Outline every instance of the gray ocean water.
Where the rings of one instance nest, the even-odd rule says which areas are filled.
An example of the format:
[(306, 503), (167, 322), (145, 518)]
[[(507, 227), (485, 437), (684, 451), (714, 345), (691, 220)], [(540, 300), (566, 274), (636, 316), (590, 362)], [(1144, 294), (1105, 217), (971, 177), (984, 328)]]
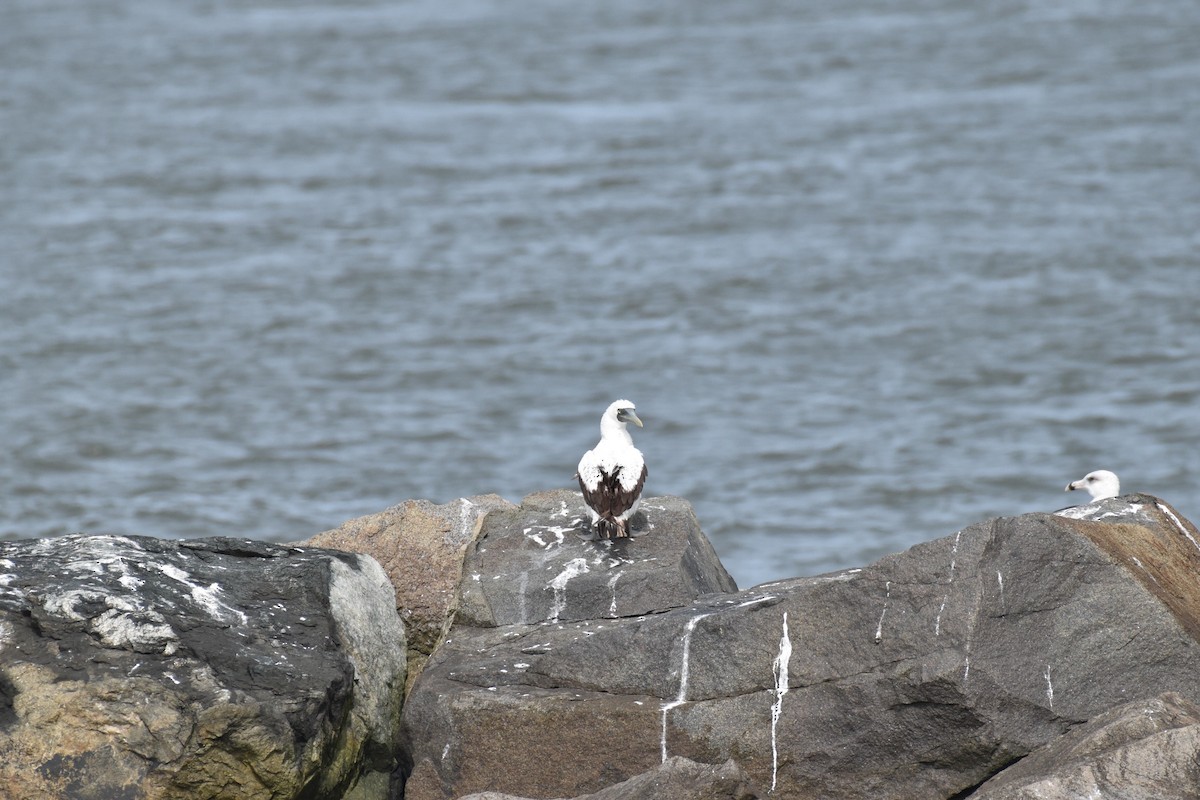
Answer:
[(1200, 10), (1194, 0), (719, 2), (432, 1), (5, 0), (0, 18), (0, 537), (34, 537), (78, 531), (295, 540), (413, 497), (442, 501), (492, 491), (509, 498), (567, 485), (610, 400), (633, 399), (646, 426), (634, 436), (651, 469), (646, 492), (687, 497), (739, 585), (854, 566), (984, 519), (1079, 503), (1063, 485), (1101, 466), (1200, 520)]

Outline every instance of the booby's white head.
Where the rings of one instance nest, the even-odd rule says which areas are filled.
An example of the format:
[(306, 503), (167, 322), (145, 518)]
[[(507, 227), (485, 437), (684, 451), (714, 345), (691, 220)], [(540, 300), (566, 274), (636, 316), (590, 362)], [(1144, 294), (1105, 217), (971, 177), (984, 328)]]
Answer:
[(1113, 472), (1106, 470), (1097, 470), (1089, 473), (1081, 479), (1070, 483), (1066, 486), (1065, 491), (1070, 491), (1080, 489), (1086, 489), (1094, 501), (1115, 497), (1120, 494), (1120, 486), (1118, 476)]
[(621, 432), (628, 436), (626, 424), (631, 422), (641, 428), (643, 423), (637, 416), (634, 404), (627, 400), (622, 399), (614, 402), (608, 407), (602, 416), (601, 423), (601, 433), (602, 437)]

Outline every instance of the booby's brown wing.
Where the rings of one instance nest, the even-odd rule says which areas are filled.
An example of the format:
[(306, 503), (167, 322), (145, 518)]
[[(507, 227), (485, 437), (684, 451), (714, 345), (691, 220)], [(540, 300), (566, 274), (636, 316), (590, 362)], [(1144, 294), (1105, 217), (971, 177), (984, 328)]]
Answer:
[(601, 469), (599, 482), (594, 488), (589, 488), (580, 477), (579, 483), (585, 502), (602, 519), (613, 520), (630, 509), (641, 494), (648, 472), (647, 468), (643, 465), (638, 481), (632, 490), (626, 491), (622, 486), (620, 478), (621, 467), (617, 467), (611, 474)]

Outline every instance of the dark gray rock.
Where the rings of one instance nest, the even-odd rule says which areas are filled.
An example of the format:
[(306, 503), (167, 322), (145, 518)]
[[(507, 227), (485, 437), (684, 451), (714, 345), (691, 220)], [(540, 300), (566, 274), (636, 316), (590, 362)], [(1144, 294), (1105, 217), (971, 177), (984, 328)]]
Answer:
[(387, 769), (394, 757), (404, 679), (404, 633), (394, 607), (394, 593), (379, 565), (368, 557), (229, 539), (172, 542), (145, 537), (71, 536), (62, 538), (0, 543), (0, 783), (12, 797), (117, 798), (312, 798), (340, 796), (367, 763)]
[(1127, 703), (1101, 715), (1033, 753), (997, 775), (970, 796), (971, 800), (1076, 800), (1080, 798), (1120, 798), (1124, 800), (1194, 800), (1200, 796), (1200, 706), (1172, 692), (1159, 697)]
[[(732, 759), (721, 765), (698, 764), (680, 757), (672, 757), (657, 768), (595, 793), (578, 797), (573, 800), (756, 800), (760, 795)], [(483, 792), (466, 796), (459, 800), (529, 800), (524, 798), (492, 792)]]
[(687, 501), (674, 497), (645, 498), (631, 526), (631, 539), (596, 540), (586, 523), (588, 516), (580, 492), (561, 490), (529, 495), (518, 507), (493, 510), (485, 517), (479, 535), (466, 551), (458, 614), (460, 624), (484, 627), (634, 616), (686, 605), (705, 593), (737, 591), (736, 584), (720, 562)]
[[(524, 613), (510, 588), (488, 594), (491, 583), (522, 586), (521, 574), (542, 575), (537, 559), (503, 558), (504, 572), (490, 571), (486, 559), (464, 570), (464, 585), (487, 601), (472, 600), (475, 613), (462, 616), (415, 685), (404, 711), (409, 800), (444, 799), (487, 789), (532, 797), (569, 797), (594, 792), (654, 768), (673, 755), (709, 764), (733, 760), (765, 791), (780, 797), (949, 798), (969, 791), (1014, 761), (1119, 704), (1168, 692), (1200, 699), (1200, 648), (1195, 635), (1200, 614), (1200, 549), (1195, 528), (1156, 497), (1133, 495), (1104, 502), (1096, 520), (1037, 514), (991, 520), (856, 570), (767, 584), (737, 594), (711, 596), (657, 615), (641, 600), (626, 617), (619, 582), (615, 613), (597, 588), (535, 602), (526, 591)], [(536, 516), (509, 524), (479, 547), (523, 554), (528, 545), (494, 539), (527, 539), (556, 525)], [(656, 542), (648, 536), (631, 542), (648, 561)], [(544, 573), (558, 575), (570, 562), (561, 560)], [(555, 519), (572, 520), (570, 504)]]

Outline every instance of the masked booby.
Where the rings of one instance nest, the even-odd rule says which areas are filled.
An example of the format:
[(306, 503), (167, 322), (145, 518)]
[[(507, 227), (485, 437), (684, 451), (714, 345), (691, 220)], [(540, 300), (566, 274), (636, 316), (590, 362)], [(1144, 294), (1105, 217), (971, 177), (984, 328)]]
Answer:
[(585, 501), (590, 510), (592, 523), (601, 538), (628, 537), (628, 520), (636, 512), (648, 470), (642, 454), (634, 445), (626, 424), (631, 423), (643, 427), (632, 402), (622, 399), (611, 404), (601, 417), (601, 439), (594, 448), (586, 452), (579, 462), (576, 475)]

